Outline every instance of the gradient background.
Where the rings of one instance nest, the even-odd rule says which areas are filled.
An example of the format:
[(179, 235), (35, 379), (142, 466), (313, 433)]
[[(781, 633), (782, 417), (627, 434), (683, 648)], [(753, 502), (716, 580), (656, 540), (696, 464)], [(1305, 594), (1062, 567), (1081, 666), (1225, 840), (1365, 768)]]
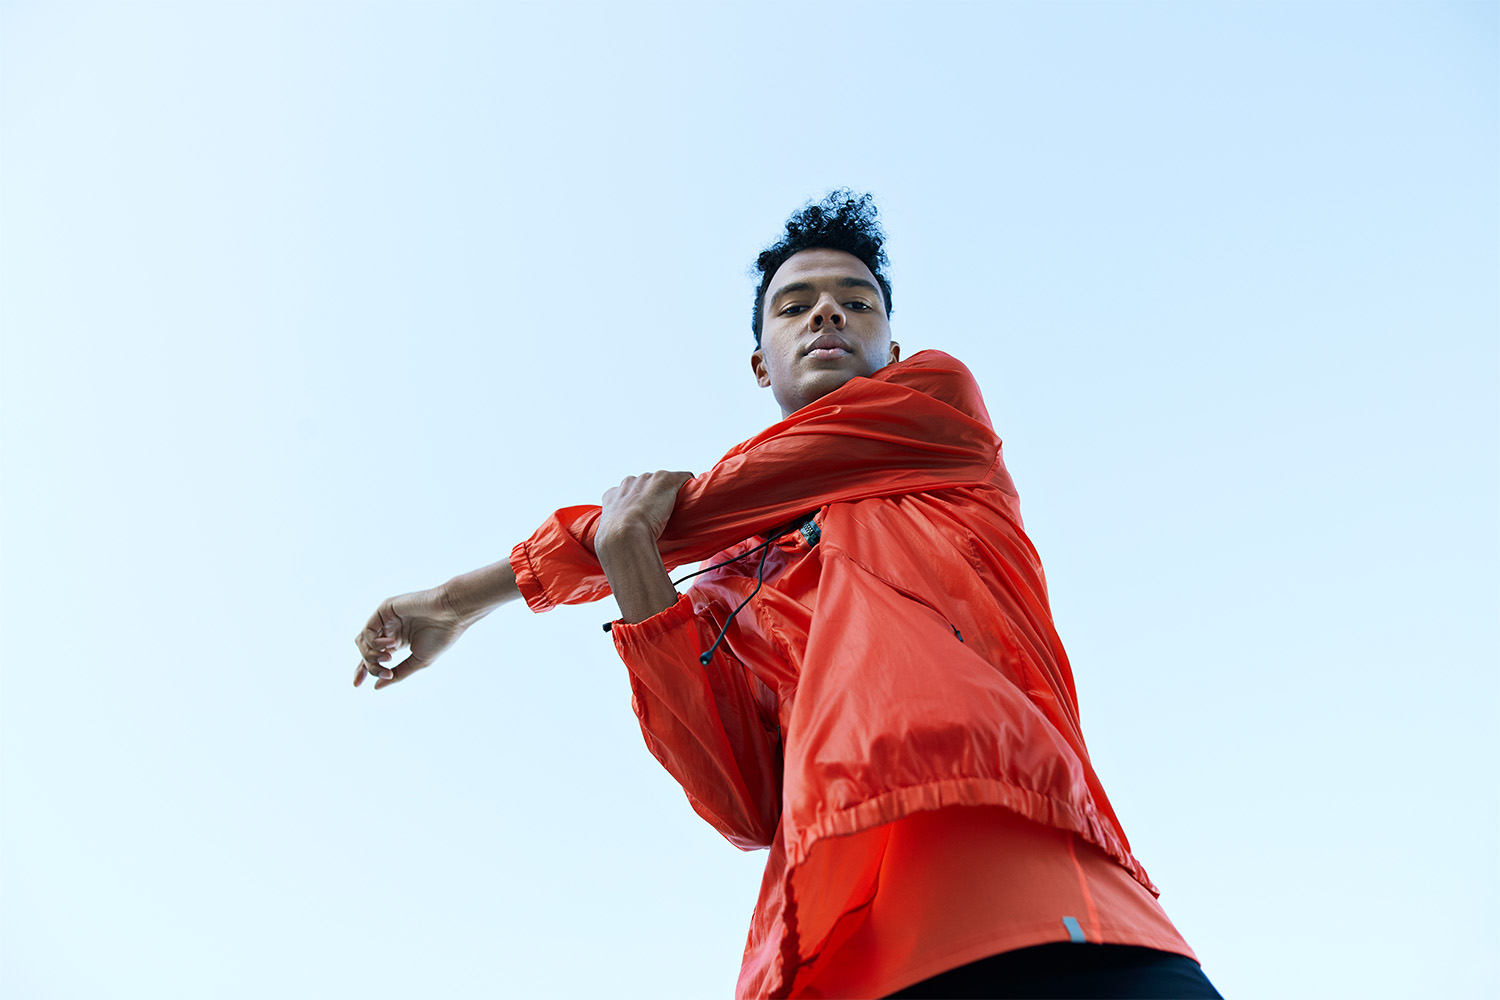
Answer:
[(749, 375), (750, 262), (791, 210), (841, 184), (875, 192), (890, 234), (895, 333), (907, 353), (938, 347), (965, 360), (983, 385), (1048, 576), (1097, 767), (1165, 905), (1226, 997), (1493, 996), (1500, 988), (1500, 745), (1496, 728), (1500, 449), (1500, 110), (1496, 3), (476, 4), (0, 3), (0, 545), (3, 682), (0, 686), (0, 991), (9, 997), (726, 997), (732, 989), (764, 855), (741, 855), (699, 820), (642, 744), (599, 606), (492, 615), (433, 669), (389, 691), (351, 690), (355, 634), (379, 601), (502, 557), (548, 513), (650, 468), (703, 468), (779, 415)]

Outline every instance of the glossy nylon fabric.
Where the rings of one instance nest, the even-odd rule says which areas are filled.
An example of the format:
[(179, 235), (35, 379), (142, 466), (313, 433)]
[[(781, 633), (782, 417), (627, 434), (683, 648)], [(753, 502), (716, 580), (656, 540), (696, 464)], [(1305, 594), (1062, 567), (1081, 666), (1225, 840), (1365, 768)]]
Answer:
[[(996, 805), (1081, 836), (1098, 846), (1153, 892), (1090, 765), (1081, 733), (1070, 666), (1051, 620), (1041, 564), (1022, 527), (1017, 498), (977, 385), (964, 365), (940, 352), (926, 351), (845, 385), (732, 450), (712, 470), (686, 483), (659, 545), (667, 566), (744, 554), (764, 534), (816, 509), (823, 540), (811, 550), (799, 535), (779, 540), (766, 559), (766, 586), (731, 623), (728, 612), (754, 590), (757, 555), (704, 574), (675, 605), (641, 624), (615, 623), (613, 640), (630, 673), (635, 706), (649, 748), (683, 786), (695, 810), (740, 848), (772, 848), (736, 991), (743, 996), (783, 996), (831, 928), (799, 921), (797, 871), (827, 837), (853, 834), (919, 811), (953, 805)], [(600, 599), (610, 592), (592, 547), (599, 506), (560, 509), (511, 554), (521, 592), (533, 610)], [(706, 669), (697, 660), (728, 621), (727, 640)]]

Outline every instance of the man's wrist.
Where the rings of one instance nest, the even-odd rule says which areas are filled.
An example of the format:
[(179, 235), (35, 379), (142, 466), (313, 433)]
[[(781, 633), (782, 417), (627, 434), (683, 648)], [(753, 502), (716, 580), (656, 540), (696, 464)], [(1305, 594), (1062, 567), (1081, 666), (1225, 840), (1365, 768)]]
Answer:
[(616, 599), (623, 620), (631, 622), (643, 621), (676, 603), (677, 597), (658, 550), (656, 537), (649, 525), (626, 522), (613, 527), (602, 540), (596, 538), (596, 553)]

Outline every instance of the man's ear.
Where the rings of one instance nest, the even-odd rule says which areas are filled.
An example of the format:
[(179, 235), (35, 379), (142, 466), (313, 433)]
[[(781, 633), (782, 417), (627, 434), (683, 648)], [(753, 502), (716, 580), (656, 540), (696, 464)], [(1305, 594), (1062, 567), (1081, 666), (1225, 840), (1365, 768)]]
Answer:
[(769, 372), (765, 362), (764, 351), (758, 347), (750, 356), (751, 366), (756, 378), (757, 383), (760, 387), (765, 388), (770, 386)]
[(897, 363), (900, 359), (900, 345), (892, 339), (890, 346), (888, 364)]

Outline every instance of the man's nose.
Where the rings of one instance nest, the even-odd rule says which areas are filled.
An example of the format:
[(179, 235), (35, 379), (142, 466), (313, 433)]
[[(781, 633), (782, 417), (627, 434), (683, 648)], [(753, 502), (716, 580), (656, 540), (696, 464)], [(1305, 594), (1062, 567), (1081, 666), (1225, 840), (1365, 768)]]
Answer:
[(825, 294), (816, 305), (811, 317), (811, 322), (813, 329), (819, 329), (825, 326), (830, 326), (836, 329), (842, 329), (845, 323), (845, 316), (835, 300)]

